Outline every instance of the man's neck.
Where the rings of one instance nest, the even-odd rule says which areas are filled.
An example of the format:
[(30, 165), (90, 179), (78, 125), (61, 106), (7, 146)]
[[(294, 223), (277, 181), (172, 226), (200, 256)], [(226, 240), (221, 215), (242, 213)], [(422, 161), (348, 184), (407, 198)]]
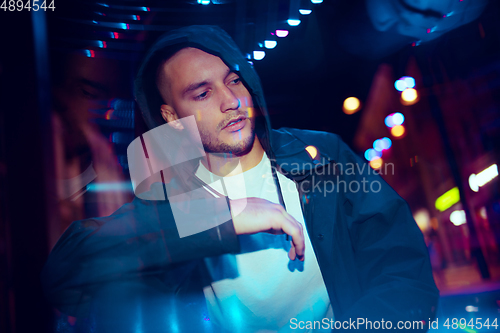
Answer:
[[(226, 154), (217, 154), (207, 153), (206, 158), (202, 160), (203, 165), (211, 172), (216, 175), (224, 177), (227, 176), (233, 176), (251, 169), (259, 164), (263, 157), (264, 151), (257, 137), (256, 136), (252, 149), (247, 154), (240, 156), (236, 156), (228, 153)], [(242, 168), (237, 168), (239, 162)]]

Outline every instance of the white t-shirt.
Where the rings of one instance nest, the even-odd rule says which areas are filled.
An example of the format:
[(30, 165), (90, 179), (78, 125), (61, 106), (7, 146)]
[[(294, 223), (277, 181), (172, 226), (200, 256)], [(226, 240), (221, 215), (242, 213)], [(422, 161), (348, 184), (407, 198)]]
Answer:
[[(239, 236), (241, 253), (235, 255), (229, 254), (204, 259), (212, 282), (204, 291), (208, 308), (210, 321), (235, 333), (242, 332), (321, 332), (321, 330), (298, 329), (297, 324), (302, 321), (305, 327), (306, 321), (321, 321), (325, 318), (334, 318), (326, 288), (305, 225), (298, 194), (295, 183), (277, 172), (287, 212), (304, 225), (305, 247), (305, 261), (291, 261), (287, 254), (290, 248), (290, 242), (286, 240), (286, 235), (275, 235), (264, 233)], [(231, 199), (239, 199), (247, 197), (257, 197), (279, 204), (278, 193), (272, 177), (271, 166), (268, 156), (264, 153), (261, 162), (255, 167), (241, 174), (229, 177), (220, 177), (211, 173), (201, 163), (196, 173), (199, 178), (219, 192), (227, 195)], [(228, 194), (226, 194), (221, 182), (213, 183), (222, 179)]]

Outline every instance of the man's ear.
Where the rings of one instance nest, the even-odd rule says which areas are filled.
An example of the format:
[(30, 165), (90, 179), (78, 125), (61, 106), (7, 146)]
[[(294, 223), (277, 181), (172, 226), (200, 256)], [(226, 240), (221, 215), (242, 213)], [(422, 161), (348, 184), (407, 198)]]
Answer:
[(166, 104), (162, 104), (160, 108), (163, 119), (173, 128), (180, 130), (184, 128), (179, 120), (178, 116), (175, 110), (172, 106)]

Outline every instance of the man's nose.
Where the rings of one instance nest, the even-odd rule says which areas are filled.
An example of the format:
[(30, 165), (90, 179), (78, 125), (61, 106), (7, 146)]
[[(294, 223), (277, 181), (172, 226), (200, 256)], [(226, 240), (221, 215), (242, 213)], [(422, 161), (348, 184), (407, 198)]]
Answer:
[(236, 95), (230, 88), (226, 87), (223, 90), (223, 98), (221, 106), (221, 110), (222, 112), (226, 112), (232, 110), (236, 110), (240, 108), (241, 104), (240, 100), (239, 99)]

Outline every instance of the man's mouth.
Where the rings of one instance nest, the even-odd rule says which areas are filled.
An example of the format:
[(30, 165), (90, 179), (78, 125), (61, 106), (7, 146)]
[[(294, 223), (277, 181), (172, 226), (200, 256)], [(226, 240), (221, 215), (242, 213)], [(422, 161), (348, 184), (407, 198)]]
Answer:
[(241, 125), (243, 125), (242, 122), (247, 119), (246, 118), (241, 116), (232, 120), (226, 125), (222, 128), (224, 129), (228, 129), (231, 131), (240, 129)]

